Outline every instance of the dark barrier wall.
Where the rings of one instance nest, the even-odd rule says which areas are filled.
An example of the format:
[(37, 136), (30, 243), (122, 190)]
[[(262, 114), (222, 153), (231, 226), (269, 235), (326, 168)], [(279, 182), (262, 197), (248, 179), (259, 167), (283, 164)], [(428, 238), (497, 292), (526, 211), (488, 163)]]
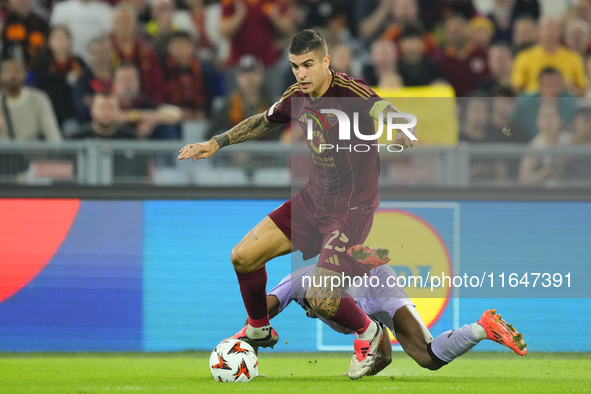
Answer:
[[(236, 279), (229, 260), (230, 249), (269, 212), (281, 204), (283, 200), (197, 200), (95, 201), (72, 199), (2, 199), (0, 206), (0, 351), (160, 351), (194, 349), (210, 350), (223, 338), (239, 330), (245, 317)], [(432, 299), (423, 293), (413, 300), (434, 335), (459, 325), (476, 321), (483, 310), (494, 307), (525, 333), (530, 351), (591, 351), (591, 344), (588, 340), (591, 306), (588, 292), (577, 294), (575, 286), (589, 282), (589, 273), (579, 268), (591, 264), (591, 202), (390, 201), (385, 200), (377, 214), (370, 240), (391, 249), (394, 268), (404, 274), (423, 275), (428, 271), (494, 273), (498, 293), (462, 293), (460, 298)], [(306, 317), (301, 307), (290, 306), (274, 323), (282, 339), (275, 351), (348, 350), (352, 339), (336, 333)], [(499, 274), (506, 272), (506, 287), (509, 292), (508, 275), (513, 271), (522, 273), (522, 266), (564, 275), (571, 269), (572, 292), (562, 287), (565, 293), (536, 293), (532, 287), (519, 286), (522, 293), (510, 298), (500, 289)], [(292, 258), (285, 256), (268, 264), (269, 288), (279, 282), (291, 270)], [(503, 350), (500, 346), (490, 343), (481, 343), (478, 350)], [(414, 245), (413, 238), (423, 243)], [(555, 298), (539, 298), (545, 294)]]

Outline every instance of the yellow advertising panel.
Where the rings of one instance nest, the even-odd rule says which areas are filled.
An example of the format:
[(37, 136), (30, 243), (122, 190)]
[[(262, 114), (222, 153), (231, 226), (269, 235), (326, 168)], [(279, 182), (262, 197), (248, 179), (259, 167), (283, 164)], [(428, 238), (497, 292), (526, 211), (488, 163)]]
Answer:
[[(402, 112), (416, 115), (417, 121), (418, 145), (455, 146), (458, 141), (458, 128), (457, 109), (454, 89), (450, 86), (438, 85), (436, 86), (414, 87), (394, 89), (387, 89), (373, 88), (377, 94), (386, 99)], [(385, 131), (380, 139), (380, 143), (388, 143)]]

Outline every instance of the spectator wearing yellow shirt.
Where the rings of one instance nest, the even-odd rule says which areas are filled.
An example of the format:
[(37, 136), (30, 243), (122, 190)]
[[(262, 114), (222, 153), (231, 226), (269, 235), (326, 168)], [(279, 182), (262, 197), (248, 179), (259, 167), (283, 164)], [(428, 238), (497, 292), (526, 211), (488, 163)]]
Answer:
[(534, 93), (539, 89), (539, 75), (542, 70), (551, 67), (559, 70), (564, 78), (568, 88), (578, 95), (582, 95), (587, 85), (587, 80), (584, 68), (583, 60), (579, 54), (574, 51), (562, 46), (560, 41), (561, 35), (559, 25), (557, 21), (549, 17), (545, 17), (540, 21), (539, 44), (524, 50), (519, 53), (516, 58), (512, 76), (512, 84), (516, 90), (527, 94)]

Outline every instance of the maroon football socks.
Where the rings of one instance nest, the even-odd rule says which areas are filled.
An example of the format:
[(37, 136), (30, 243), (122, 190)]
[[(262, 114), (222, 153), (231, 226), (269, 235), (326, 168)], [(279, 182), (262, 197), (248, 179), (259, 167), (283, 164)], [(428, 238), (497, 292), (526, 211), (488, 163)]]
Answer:
[(248, 273), (241, 273), (237, 271), (236, 272), (243, 300), (249, 319), (249, 325), (256, 328), (265, 326), (269, 324), (269, 319), (267, 311), (266, 292), (267, 274), (265, 266), (255, 271)]
[(369, 325), (371, 321), (365, 312), (357, 305), (352, 297), (347, 293), (343, 291), (341, 295), (340, 305), (338, 310), (331, 320), (345, 327), (360, 333), (363, 333)]

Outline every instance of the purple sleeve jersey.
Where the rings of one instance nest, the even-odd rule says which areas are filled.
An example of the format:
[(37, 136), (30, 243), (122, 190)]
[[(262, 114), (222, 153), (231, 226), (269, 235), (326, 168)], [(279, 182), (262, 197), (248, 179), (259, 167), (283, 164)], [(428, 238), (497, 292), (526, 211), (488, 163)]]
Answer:
[(298, 287), (297, 283), (301, 283), (301, 278), (305, 276), (311, 276), (314, 269), (313, 265), (309, 266), (306, 266), (295, 271), (286, 277), (276, 286), (267, 293), (270, 295), (274, 295), (278, 298), (279, 304), (279, 312), (282, 312), (289, 304), (293, 300), (297, 302), (298, 304), (303, 305), (305, 296), (306, 288), (300, 285)]
[(305, 185), (307, 193), (323, 211), (346, 214), (365, 214), (373, 212), (379, 205), (378, 181), (380, 170), (379, 152), (376, 139), (367, 140), (361, 139), (351, 130), (351, 139), (341, 141), (339, 131), (339, 122), (334, 114), (322, 113), (323, 109), (337, 109), (347, 114), (352, 126), (354, 122), (354, 114), (357, 113), (359, 133), (366, 135), (372, 135), (376, 133), (374, 120), (370, 116), (370, 110), (379, 102), (384, 101), (360, 79), (354, 79), (346, 75), (331, 70), (331, 85), (322, 97), (314, 100), (302, 92), (298, 84), (292, 85), (284, 94), (280, 100), (267, 110), (265, 115), (270, 122), (287, 123), (293, 120), (298, 121), (308, 137), (308, 120), (312, 118), (312, 139), (306, 139), (313, 163), (309, 182)]
[[(383, 265), (371, 270), (372, 276), (378, 276), (380, 285), (376, 287), (353, 287), (345, 288), (344, 291), (348, 292), (363, 311), (370, 316), (375, 318), (393, 330), (392, 319), (397, 310), (406, 305), (414, 305), (403, 288), (387, 286), (388, 283), (394, 283), (397, 276), (393, 269), (387, 265)], [(286, 277), (276, 286), (267, 293), (276, 296), (279, 301), (279, 310), (280, 314), (292, 301), (304, 306), (305, 293), (309, 282), (306, 278), (311, 276), (315, 266), (311, 265), (299, 269)], [(347, 334), (354, 332), (332, 321), (317, 315), (322, 321), (336, 331)]]

